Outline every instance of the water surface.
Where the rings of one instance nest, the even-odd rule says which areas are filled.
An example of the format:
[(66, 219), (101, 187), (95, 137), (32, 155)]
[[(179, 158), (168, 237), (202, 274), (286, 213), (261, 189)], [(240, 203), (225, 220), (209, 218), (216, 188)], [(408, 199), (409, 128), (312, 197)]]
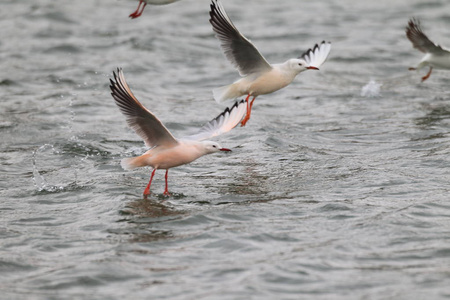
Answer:
[[(236, 26), (248, 36), (270, 62), (282, 62), (327, 39), (332, 42), (331, 56), (318, 72), (303, 72), (290, 86), (273, 94), (257, 97), (250, 123), (216, 139), (233, 153), (210, 155), (169, 172), (169, 187), (174, 196), (163, 198), (164, 171), (156, 172), (152, 196), (146, 201), (141, 196), (150, 175), (150, 168), (127, 172), (120, 168), (119, 159), (145, 152), (143, 142), (129, 129), (111, 97), (108, 85), (113, 70), (121, 66), (135, 95), (178, 136), (188, 135), (224, 109), (213, 101), (211, 89), (237, 80), (238, 75), (221, 53), (208, 21), (209, 1), (186, 0), (167, 6), (147, 7), (142, 17), (133, 21), (126, 17), (137, 8), (137, 1), (95, 1), (5, 0), (0, 5), (0, 97), (0, 189), (0, 257), (1, 294), (8, 299), (450, 299), (449, 259), (450, 255), (449, 152), (450, 98), (448, 87), (450, 72), (435, 70), (427, 82), (419, 83), (424, 72), (407, 72), (422, 56), (405, 37), (404, 29), (410, 16), (420, 17), (428, 37), (443, 45), (449, 45), (450, 4), (446, 1), (296, 1), (222, 1)], [(373, 93), (361, 95), (362, 88), (372, 81), (381, 87)]]

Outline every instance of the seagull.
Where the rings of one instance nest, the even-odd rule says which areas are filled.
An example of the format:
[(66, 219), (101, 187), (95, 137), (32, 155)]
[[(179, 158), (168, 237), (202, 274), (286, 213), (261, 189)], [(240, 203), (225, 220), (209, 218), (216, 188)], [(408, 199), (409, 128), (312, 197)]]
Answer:
[[(136, 10), (136, 11), (129, 15), (129, 17), (133, 19), (137, 18), (142, 15), (143, 12), (147, 4), (158, 5), (164, 5), (172, 3), (177, 1), (179, 0), (140, 0), (139, 4)], [(142, 5), (142, 10), (141, 8)]]
[(152, 112), (147, 109), (136, 99), (125, 80), (122, 69), (118, 67), (117, 74), (113, 72), (114, 80), (110, 79), (110, 84), (111, 94), (120, 110), (125, 116), (128, 124), (144, 141), (149, 150), (142, 155), (137, 157), (122, 159), (121, 164), (124, 169), (129, 170), (140, 167), (149, 166), (153, 168), (149, 182), (143, 194), (145, 199), (150, 193), (150, 188), (153, 177), (157, 169), (165, 169), (165, 188), (164, 195), (169, 196), (168, 185), (168, 169), (189, 163), (204, 155), (221, 151), (228, 152), (232, 150), (220, 146), (217, 142), (203, 140), (214, 137), (229, 131), (239, 124), (246, 111), (246, 106), (244, 100), (237, 101), (231, 108), (227, 108), (215, 118), (206, 124), (195, 134), (177, 140), (156, 116)]
[(422, 82), (423, 82), (430, 77), (433, 67), (439, 69), (450, 69), (450, 51), (434, 43), (424, 34), (420, 25), (420, 21), (414, 18), (413, 18), (408, 22), (408, 26), (406, 28), (406, 35), (408, 39), (413, 43), (413, 47), (426, 54), (425, 55), (417, 66), (409, 68), (409, 70), (419, 70), (426, 66), (430, 66), (429, 71), (426, 75), (422, 77)]
[[(313, 48), (306, 51), (298, 58), (290, 59), (283, 63), (277, 64), (269, 64), (267, 61), (252, 43), (243, 35), (239, 31), (232, 22), (221, 3), (217, 0), (212, 0), (210, 7), (210, 22), (217, 37), (220, 41), (223, 52), (232, 65), (238, 69), (239, 73), (242, 78), (229, 85), (217, 88), (213, 90), (214, 99), (219, 103), (227, 100), (234, 99), (241, 96), (248, 96), (245, 100), (247, 104), (247, 113), (245, 117), (241, 122), (241, 126), (245, 126), (246, 122), (250, 119), (251, 110), (254, 101), (257, 96), (274, 92), (290, 84), (299, 73), (308, 70), (317, 70), (324, 62), (328, 56), (331, 48), (331, 43), (323, 41), (320, 45), (316, 44)], [(252, 95), (253, 98), (250, 103), (249, 99)]]

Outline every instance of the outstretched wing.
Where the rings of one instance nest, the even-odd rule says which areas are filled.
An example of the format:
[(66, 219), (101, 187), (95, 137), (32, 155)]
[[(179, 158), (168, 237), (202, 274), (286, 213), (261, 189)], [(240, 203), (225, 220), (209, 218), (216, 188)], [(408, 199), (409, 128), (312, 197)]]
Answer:
[(328, 56), (331, 49), (331, 43), (329, 42), (322, 41), (321, 45), (316, 44), (312, 49), (309, 49), (300, 56), (301, 59), (305, 60), (309, 67), (310, 66), (316, 67), (318, 68), (324, 63)]
[(431, 53), (438, 54), (445, 50), (440, 46), (434, 43), (424, 34), (420, 25), (420, 21), (414, 18), (413, 18), (408, 22), (408, 26), (406, 28), (406, 35), (408, 39), (413, 43), (413, 47), (424, 53)]
[(217, 38), (220, 40), (222, 49), (226, 57), (238, 70), (241, 76), (245, 76), (252, 73), (268, 71), (272, 68), (266, 60), (249, 40), (241, 34), (231, 21), (221, 3), (217, 0), (212, 0), (210, 14), (210, 21)]
[(229, 131), (238, 125), (246, 113), (247, 107), (245, 100), (238, 101), (230, 108), (227, 107), (224, 112), (223, 112), (215, 118), (204, 125), (201, 128), (196, 134), (185, 137), (183, 139), (196, 140), (201, 140), (208, 139)]
[(147, 109), (136, 99), (125, 80), (122, 69), (118, 68), (117, 73), (113, 72), (114, 76), (114, 80), (110, 79), (111, 94), (120, 110), (125, 116), (128, 124), (144, 141), (148, 147), (152, 147), (160, 145), (168, 146), (177, 144), (177, 141), (157, 117)]

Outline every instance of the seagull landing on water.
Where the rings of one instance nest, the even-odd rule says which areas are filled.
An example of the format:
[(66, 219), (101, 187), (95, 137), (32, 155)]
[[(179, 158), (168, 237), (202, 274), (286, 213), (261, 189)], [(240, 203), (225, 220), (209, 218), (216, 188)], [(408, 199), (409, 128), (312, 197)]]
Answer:
[[(324, 62), (328, 56), (331, 48), (331, 44), (325, 41), (304, 53), (298, 58), (290, 59), (282, 64), (269, 64), (253, 44), (244, 36), (239, 32), (230, 19), (222, 5), (218, 0), (212, 0), (210, 12), (210, 22), (217, 37), (220, 41), (222, 49), (226, 57), (238, 70), (242, 78), (230, 85), (221, 87), (213, 90), (213, 94), (216, 101), (220, 102), (236, 98), (242, 96), (247, 96), (246, 100), (247, 106), (247, 113), (245, 117), (241, 122), (241, 126), (245, 126), (246, 122), (249, 120), (254, 100), (259, 95), (268, 94), (276, 91), (290, 84), (299, 73), (309, 69), (317, 70)], [(253, 98), (250, 103), (249, 99), (251, 95)]]
[(409, 70), (419, 70), (426, 66), (430, 66), (429, 71), (426, 75), (422, 77), (422, 82), (429, 78), (431, 74), (433, 68), (442, 69), (450, 69), (450, 51), (434, 43), (424, 34), (420, 25), (420, 21), (414, 18), (413, 18), (408, 22), (408, 26), (406, 28), (406, 35), (408, 39), (413, 43), (413, 47), (426, 54), (415, 68), (409, 68)]
[(218, 143), (210, 141), (202, 141), (205, 139), (211, 138), (231, 130), (241, 121), (246, 111), (245, 100), (237, 101), (231, 108), (227, 108), (218, 116), (203, 126), (196, 134), (180, 139), (176, 139), (168, 130), (157, 117), (142, 105), (135, 97), (128, 86), (121, 69), (117, 69), (117, 75), (114, 71), (114, 80), (110, 79), (112, 95), (117, 105), (126, 118), (128, 124), (144, 141), (149, 150), (142, 155), (137, 157), (123, 159), (121, 163), (122, 167), (127, 170), (150, 165), (153, 169), (149, 182), (143, 194), (145, 198), (150, 194), (151, 183), (156, 170), (161, 169), (166, 169), (165, 180), (165, 188), (164, 195), (169, 195), (168, 186), (168, 169), (174, 167), (190, 163), (204, 155), (221, 151), (232, 151), (226, 148), (222, 148)]
[[(133, 19), (138, 17), (141, 16), (147, 4), (158, 5), (163, 5), (172, 3), (177, 1), (179, 0), (140, 0), (139, 3), (137, 10), (128, 16)], [(142, 9), (141, 7), (142, 5)]]

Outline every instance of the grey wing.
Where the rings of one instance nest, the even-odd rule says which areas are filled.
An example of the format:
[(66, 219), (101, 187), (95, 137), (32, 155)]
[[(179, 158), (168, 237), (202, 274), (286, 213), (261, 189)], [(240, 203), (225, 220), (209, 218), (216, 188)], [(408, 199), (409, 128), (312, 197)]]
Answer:
[(160, 145), (174, 145), (178, 143), (177, 141), (158, 118), (142, 105), (134, 96), (125, 80), (122, 69), (117, 68), (117, 75), (114, 71), (114, 80), (110, 79), (110, 84), (111, 94), (120, 110), (125, 116), (128, 124), (144, 141), (148, 147), (152, 147)]
[(322, 41), (321, 45), (316, 44), (312, 49), (309, 49), (303, 53), (300, 57), (301, 59), (305, 60), (308, 65), (309, 66), (313, 66), (318, 68), (324, 63), (328, 56), (331, 49), (331, 43), (329, 42)]
[(231, 21), (221, 3), (217, 0), (212, 0), (210, 14), (210, 22), (217, 37), (221, 41), (221, 46), (227, 59), (237, 68), (241, 76), (245, 76), (252, 73), (268, 71), (272, 68), (270, 65), (251, 42), (240, 33)]
[(232, 107), (228, 107), (220, 114), (215, 118), (204, 125), (201, 128), (197, 133), (190, 136), (184, 137), (184, 139), (195, 140), (201, 140), (208, 139), (229, 131), (238, 125), (246, 113), (247, 109), (247, 105), (244, 99), (236, 102)]
[(408, 39), (413, 43), (413, 47), (424, 53), (433, 53), (438, 54), (445, 50), (441, 48), (441, 46), (435, 44), (424, 34), (420, 25), (420, 21), (414, 18), (413, 18), (408, 22), (408, 26), (406, 28), (406, 35)]

